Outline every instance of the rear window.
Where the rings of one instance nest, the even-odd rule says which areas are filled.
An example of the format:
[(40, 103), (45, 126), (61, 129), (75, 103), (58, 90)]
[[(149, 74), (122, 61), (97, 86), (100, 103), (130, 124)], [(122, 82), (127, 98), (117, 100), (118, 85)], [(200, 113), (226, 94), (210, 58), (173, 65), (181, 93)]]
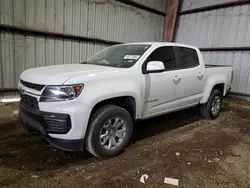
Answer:
[(179, 57), (180, 62), (179, 67), (179, 68), (183, 69), (184, 68), (189, 68), (194, 67), (199, 65), (199, 61), (198, 56), (196, 50), (189, 48), (182, 47), (178, 47)]

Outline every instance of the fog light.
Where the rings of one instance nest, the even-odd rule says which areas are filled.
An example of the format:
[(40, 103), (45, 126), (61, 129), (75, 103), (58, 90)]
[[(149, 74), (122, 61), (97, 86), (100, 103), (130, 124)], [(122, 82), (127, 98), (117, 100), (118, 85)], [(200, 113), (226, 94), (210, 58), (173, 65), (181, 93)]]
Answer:
[(66, 134), (71, 128), (71, 123), (70, 116), (68, 115), (61, 115), (57, 114), (59, 115), (54, 115), (44, 116), (44, 119), (45, 123), (44, 128), (47, 133), (64, 134)]

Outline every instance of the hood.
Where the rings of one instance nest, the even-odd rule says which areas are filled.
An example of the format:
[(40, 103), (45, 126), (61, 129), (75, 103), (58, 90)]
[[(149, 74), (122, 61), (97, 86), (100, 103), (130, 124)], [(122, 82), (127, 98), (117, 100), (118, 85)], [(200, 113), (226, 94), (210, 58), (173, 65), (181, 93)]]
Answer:
[(75, 76), (81, 76), (79, 75), (86, 76), (96, 74), (109, 73), (114, 71), (118, 71), (121, 69), (117, 68), (104, 66), (85, 64), (65, 64), (67, 65), (62, 65), (50, 66), (35, 68), (29, 69), (25, 71), (21, 74), (20, 79), (24, 80), (24, 81), (38, 84), (43, 85), (63, 85), (66, 81)]

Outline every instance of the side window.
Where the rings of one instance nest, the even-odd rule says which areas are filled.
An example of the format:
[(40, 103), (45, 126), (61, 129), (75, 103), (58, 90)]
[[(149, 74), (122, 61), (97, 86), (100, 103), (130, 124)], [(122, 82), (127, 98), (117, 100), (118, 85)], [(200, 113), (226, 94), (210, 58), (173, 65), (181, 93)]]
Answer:
[(199, 61), (198, 56), (196, 50), (189, 48), (182, 47), (178, 47), (179, 51), (178, 55), (180, 60), (180, 64), (178, 68), (182, 68), (181, 69), (185, 68), (194, 67), (199, 65)]
[(156, 50), (152, 52), (150, 56), (147, 58), (147, 62), (152, 61), (162, 61), (164, 63), (165, 69), (166, 70), (170, 70), (175, 68), (176, 67), (175, 64), (175, 58), (174, 54), (173, 47), (169, 47), (171, 46), (167, 47), (160, 47), (156, 49)]

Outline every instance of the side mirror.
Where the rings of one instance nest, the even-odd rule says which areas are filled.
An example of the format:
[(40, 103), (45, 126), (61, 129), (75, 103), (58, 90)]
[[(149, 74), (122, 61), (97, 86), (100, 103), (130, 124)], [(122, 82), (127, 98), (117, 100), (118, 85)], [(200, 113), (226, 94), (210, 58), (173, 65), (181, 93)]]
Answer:
[(165, 69), (163, 62), (159, 61), (151, 61), (147, 63), (147, 65), (145, 73), (159, 73), (164, 71)]

